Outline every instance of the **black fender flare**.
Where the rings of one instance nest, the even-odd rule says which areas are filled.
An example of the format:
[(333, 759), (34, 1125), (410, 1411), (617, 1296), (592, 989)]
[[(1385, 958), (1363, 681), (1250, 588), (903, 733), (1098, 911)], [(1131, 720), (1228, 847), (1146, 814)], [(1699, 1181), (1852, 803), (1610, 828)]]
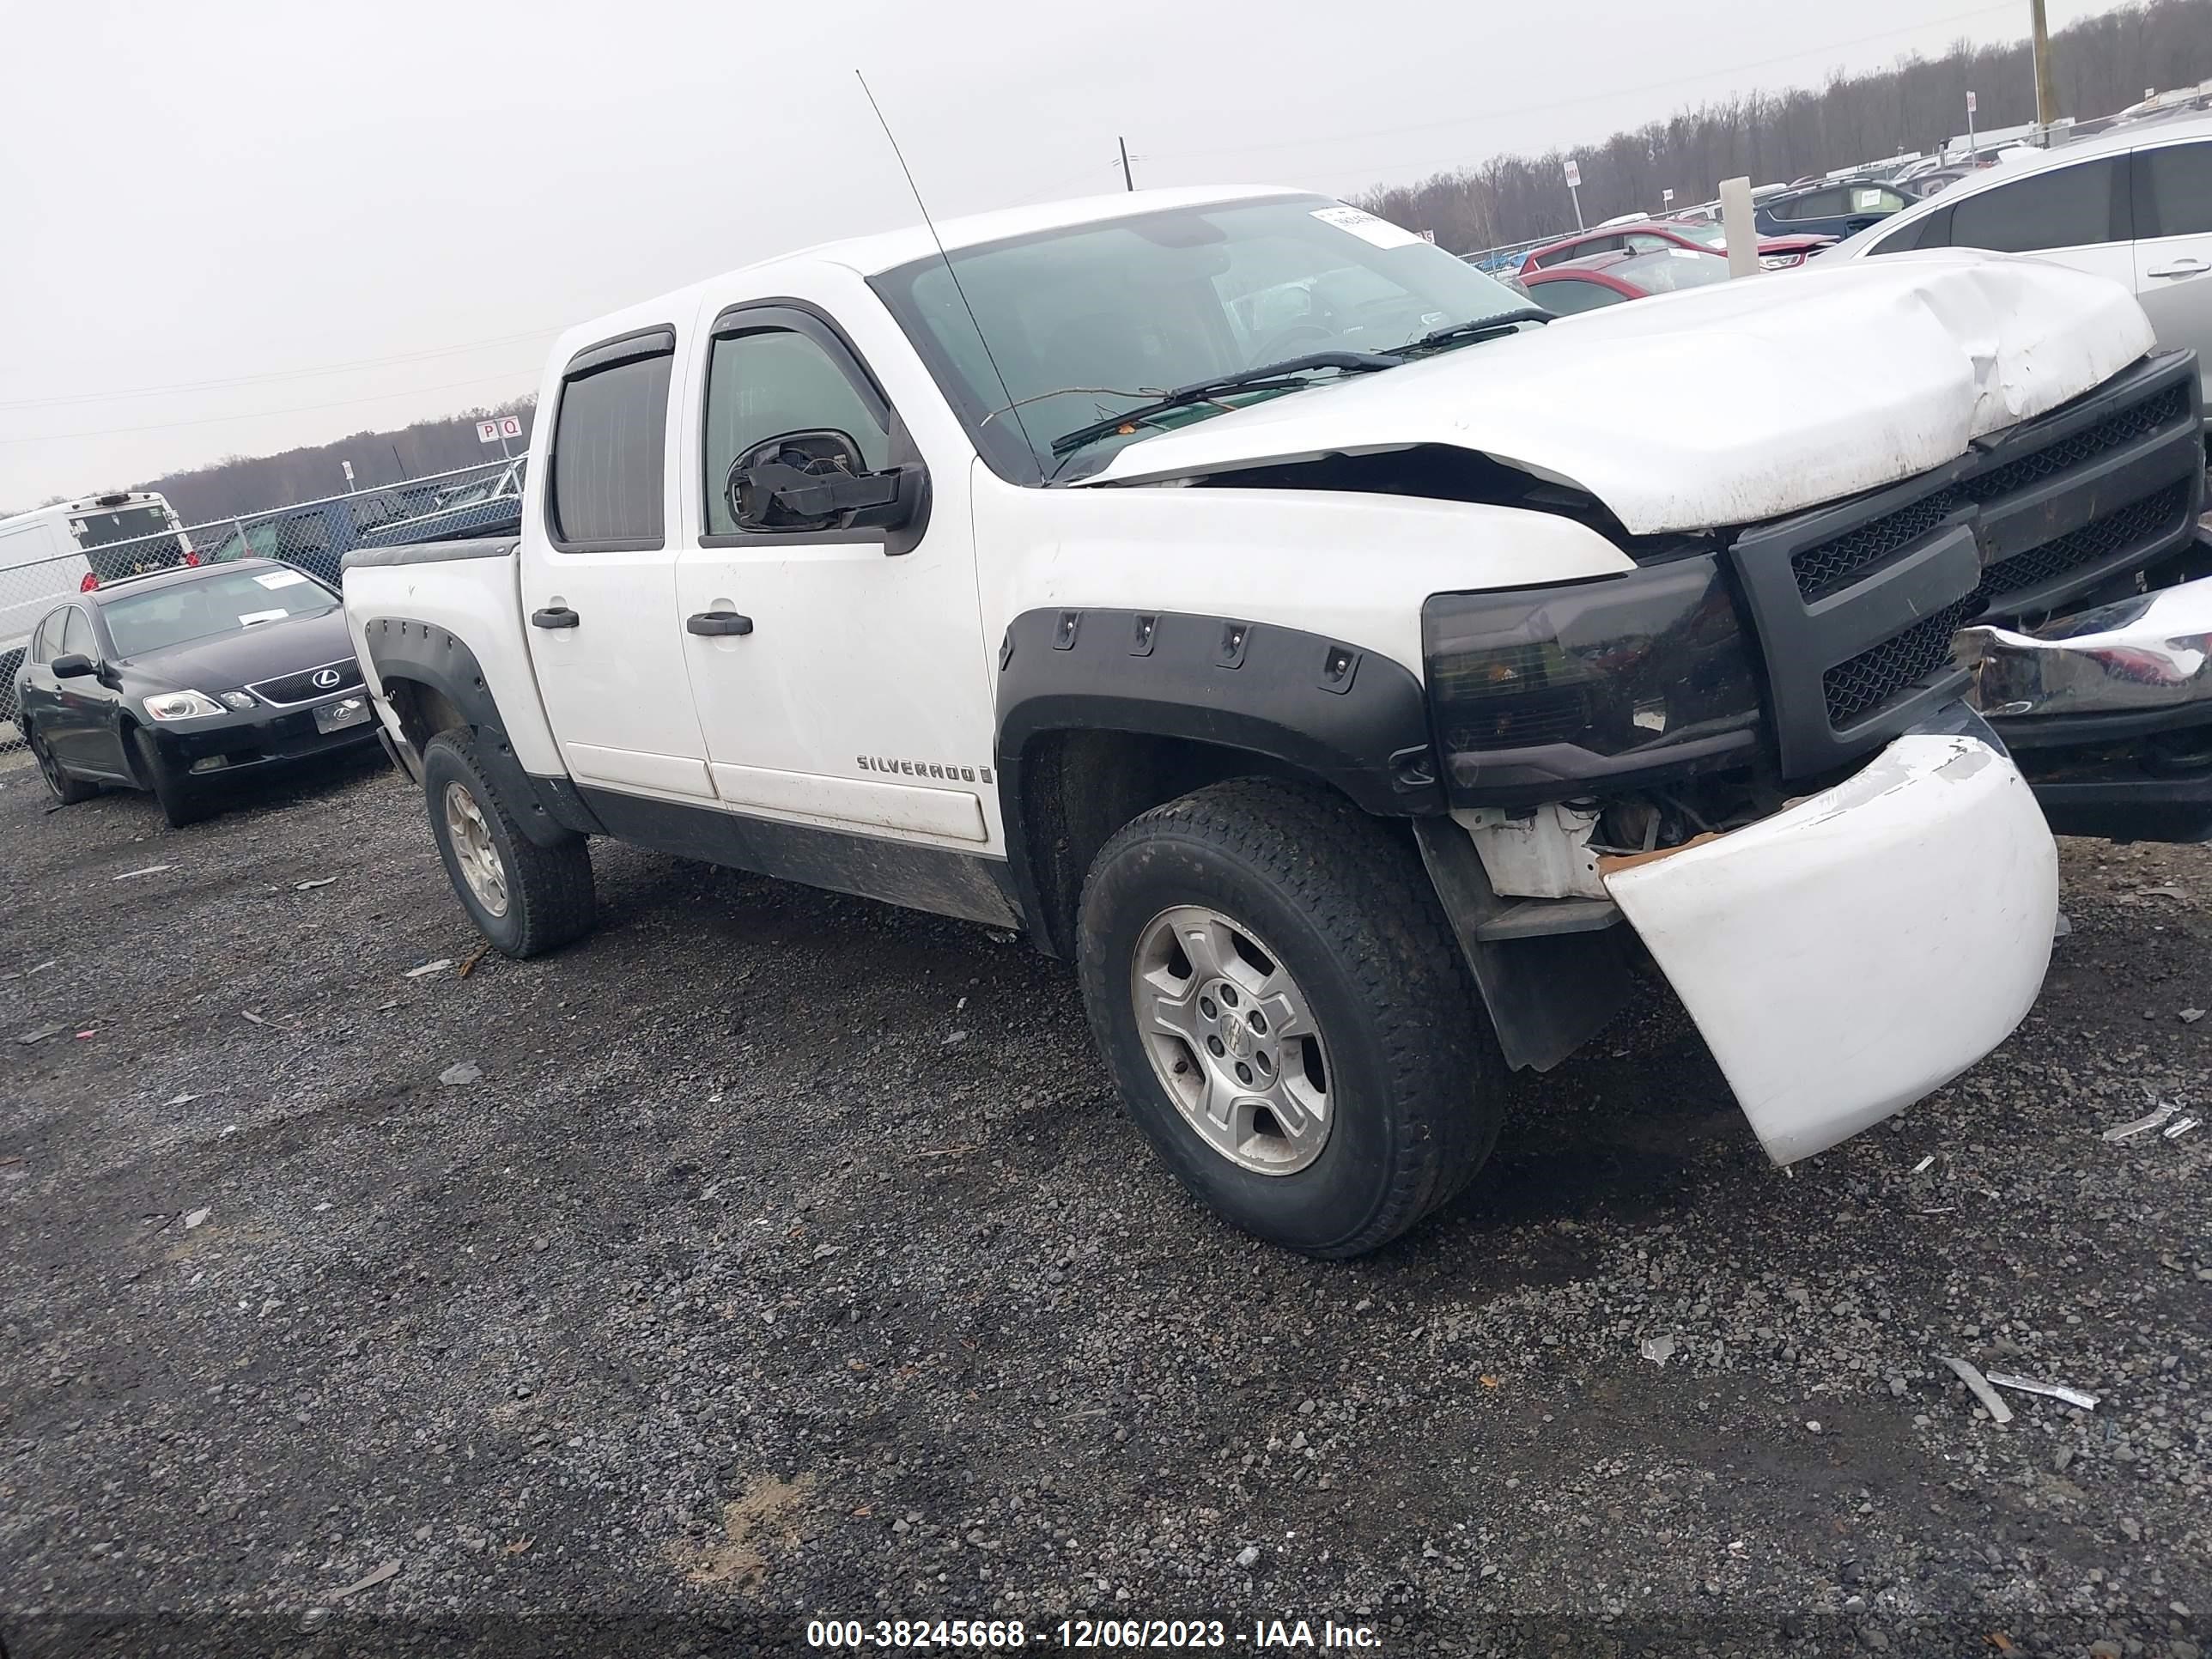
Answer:
[(1262, 757), (1331, 784), (1370, 813), (1389, 817), (1426, 817), (1447, 812), (1422, 682), (1407, 665), (1374, 652), (1294, 628), (1204, 614), (1095, 608), (1030, 610), (1007, 627), (999, 652), (997, 775), (1012, 884), (1036, 941), (1053, 955), (1071, 954), (1044, 901), (1035, 838), (1050, 827), (1031, 823), (1026, 795), (1030, 745), (1048, 733), (1093, 731), (1186, 739)]
[(495, 698), (473, 650), (449, 629), (416, 619), (378, 617), (365, 622), (362, 631), (367, 653), (380, 685), (398, 678), (428, 685), (447, 699), (476, 732), (479, 760), (532, 841), (549, 847), (558, 844), (571, 835), (606, 833), (567, 777), (544, 778), (527, 773), (515, 755)]

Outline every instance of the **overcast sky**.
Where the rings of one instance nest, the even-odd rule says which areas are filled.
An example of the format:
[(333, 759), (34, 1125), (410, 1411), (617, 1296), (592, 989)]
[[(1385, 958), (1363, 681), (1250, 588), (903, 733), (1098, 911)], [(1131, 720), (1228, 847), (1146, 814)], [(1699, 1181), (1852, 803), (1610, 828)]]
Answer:
[[(1883, 66), (1902, 53), (2024, 35), (2029, 0), (1858, 0), (1846, 7), (1731, 0), (1476, 1), (1136, 0), (1085, 6), (986, 0), (708, 3), (706, 0), (543, 0), (531, 7), (390, 0), (378, 8), (236, 0), (0, 0), (0, 29), (12, 66), (0, 123), (0, 509), (121, 485), (234, 453), (267, 453), (527, 392), (552, 333), (606, 309), (803, 243), (912, 220), (911, 202), (851, 75), (867, 72), (937, 216), (1120, 187), (1115, 137), (1127, 134), (1139, 185), (1267, 181), (1347, 193), (1510, 152), (1592, 140), (1690, 103)], [(2106, 0), (2051, 0), (2052, 28), (2110, 7)]]

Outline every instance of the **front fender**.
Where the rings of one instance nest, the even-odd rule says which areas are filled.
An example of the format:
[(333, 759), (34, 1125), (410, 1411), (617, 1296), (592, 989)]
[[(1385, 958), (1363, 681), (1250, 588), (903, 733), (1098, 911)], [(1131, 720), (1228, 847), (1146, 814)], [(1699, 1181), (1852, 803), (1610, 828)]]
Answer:
[[(480, 760), (532, 841), (552, 846), (573, 834), (605, 833), (566, 777), (540, 777), (527, 772), (516, 755), (497, 703), (472, 649), (447, 629), (413, 618), (378, 617), (362, 623), (362, 643), (377, 687), (388, 701), (394, 681), (415, 682), (437, 691), (475, 732)], [(403, 757), (404, 769), (419, 778), (420, 764), (408, 765)]]
[(1027, 611), (1008, 625), (1000, 652), (996, 757), (1011, 876), (1019, 901), (1047, 949), (1065, 956), (1071, 943), (1053, 936), (1037, 849), (1065, 827), (1030, 821), (1031, 754), (1039, 739), (1051, 734), (1090, 732), (1182, 739), (1257, 757), (1333, 786), (1370, 813), (1395, 817), (1438, 815), (1448, 811), (1430, 735), (1425, 698), (1417, 675), (1389, 657), (1292, 628), (1209, 615), (1091, 608)]

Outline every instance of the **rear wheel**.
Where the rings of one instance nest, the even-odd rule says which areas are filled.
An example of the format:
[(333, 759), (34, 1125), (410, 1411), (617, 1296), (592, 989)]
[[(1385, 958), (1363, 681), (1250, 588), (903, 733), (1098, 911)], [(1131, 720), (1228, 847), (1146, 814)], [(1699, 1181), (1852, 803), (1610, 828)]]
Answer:
[(168, 823), (174, 828), (185, 827), (205, 819), (218, 809), (206, 785), (192, 782), (186, 775), (162, 758), (151, 732), (142, 727), (133, 729), (132, 738), (137, 757), (139, 775), (155, 797)]
[(68, 774), (52, 754), (43, 738), (31, 726), (24, 729), (25, 741), (37, 763), (42, 777), (52, 793), (63, 805), (77, 805), (99, 793), (97, 786)]
[(1496, 1141), (1506, 1070), (1449, 927), (1413, 848), (1338, 796), (1281, 781), (1249, 778), (1212, 787), (1141, 816), (1108, 841), (1085, 880), (1078, 933), (1089, 1019), (1126, 1105), (1177, 1177), (1223, 1216), (1259, 1237), (1321, 1257), (1353, 1256), (1387, 1243), (1465, 1186)]
[(528, 837), (485, 773), (471, 732), (457, 729), (436, 736), (422, 751), (422, 778), (431, 830), (454, 890), (478, 928), (495, 947), (511, 957), (528, 958), (553, 950), (588, 932), (595, 918), (595, 892), (587, 844), (581, 836), (568, 836), (550, 848)]

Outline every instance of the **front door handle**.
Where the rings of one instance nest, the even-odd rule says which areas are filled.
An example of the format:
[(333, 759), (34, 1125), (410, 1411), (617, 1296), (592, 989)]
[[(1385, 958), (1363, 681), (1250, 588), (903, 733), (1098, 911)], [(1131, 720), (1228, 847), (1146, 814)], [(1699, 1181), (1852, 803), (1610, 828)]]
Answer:
[(532, 613), (531, 619), (532, 625), (543, 629), (572, 629), (580, 625), (580, 617), (575, 611), (565, 605), (538, 609)]
[(2201, 274), (2208, 270), (2208, 262), (2191, 256), (2176, 259), (2165, 265), (2150, 269), (2146, 274), (2154, 277), (2175, 277)]
[(749, 617), (732, 612), (712, 612), (695, 613), (686, 619), (686, 630), (693, 635), (713, 637), (750, 635), (753, 630), (753, 620)]

